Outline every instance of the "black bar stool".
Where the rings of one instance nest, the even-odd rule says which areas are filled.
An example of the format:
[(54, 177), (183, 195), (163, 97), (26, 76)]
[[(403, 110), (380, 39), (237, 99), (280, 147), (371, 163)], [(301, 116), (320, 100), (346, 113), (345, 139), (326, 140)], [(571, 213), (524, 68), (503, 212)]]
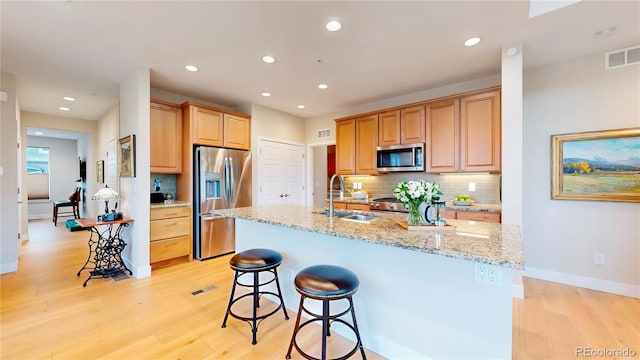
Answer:
[[(364, 360), (366, 357), (357, 325), (352, 296), (358, 289), (359, 281), (356, 275), (349, 270), (342, 267), (331, 265), (315, 265), (301, 270), (295, 277), (295, 287), (301, 296), (296, 322), (286, 357), (287, 359), (291, 359), (291, 353), (293, 346), (304, 358), (312, 360), (326, 360), (327, 336), (330, 336), (330, 322), (339, 322), (351, 329), (355, 334), (357, 341), (354, 347), (347, 354), (331, 360), (341, 360), (349, 358), (359, 349)], [(322, 359), (313, 357), (301, 350), (296, 341), (296, 337), (299, 331), (307, 325), (318, 321), (322, 322)], [(329, 301), (348, 299), (349, 307), (341, 313), (331, 315), (329, 309)], [(321, 315), (310, 312), (303, 306), (306, 298), (321, 300), (323, 310)], [(339, 318), (349, 312), (351, 313), (353, 325)], [(313, 317), (300, 325), (301, 315), (302, 311)]]
[[(226, 328), (226, 323), (229, 315), (240, 320), (250, 323), (252, 330), (253, 337), (252, 344), (257, 344), (257, 332), (258, 322), (274, 314), (282, 308), (286, 319), (289, 319), (284, 303), (278, 279), (277, 268), (282, 263), (282, 257), (280, 253), (269, 249), (251, 249), (239, 253), (233, 256), (230, 260), (230, 268), (235, 271), (235, 277), (226, 313), (222, 324), (222, 328)], [(266, 314), (261, 315), (257, 315), (257, 309), (260, 306), (259, 301), (259, 297), (266, 294), (272, 295), (278, 298), (280, 303), (276, 309)], [(249, 296), (253, 296), (253, 306), (252, 317), (239, 316), (232, 311), (233, 304), (242, 299)], [(245, 294), (234, 299), (236, 285), (246, 287), (252, 288), (252, 292)], [(268, 291), (260, 291), (260, 287), (271, 283), (275, 281), (278, 294)], [(239, 278), (247, 274), (253, 274), (253, 280), (252, 284), (244, 284), (239, 282)], [(264, 282), (260, 283), (259, 276), (260, 272), (271, 272), (274, 277)]]

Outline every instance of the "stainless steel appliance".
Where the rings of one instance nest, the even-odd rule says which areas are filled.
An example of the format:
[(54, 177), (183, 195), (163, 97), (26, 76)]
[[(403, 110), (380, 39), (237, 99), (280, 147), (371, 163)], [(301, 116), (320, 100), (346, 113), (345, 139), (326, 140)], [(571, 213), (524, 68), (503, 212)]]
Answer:
[(402, 204), (394, 197), (389, 197), (385, 198), (378, 198), (374, 199), (369, 203), (370, 207), (370, 210), (379, 211), (407, 212), (409, 211), (404, 208)]
[(412, 144), (407, 144), (388, 146), (376, 147), (376, 170), (383, 173), (390, 172), (424, 171), (424, 143), (416, 143)]
[(251, 206), (251, 153), (248, 151), (199, 146), (194, 151), (194, 240), (195, 258), (199, 260), (207, 259), (235, 251), (235, 219), (214, 213), (215, 210)]

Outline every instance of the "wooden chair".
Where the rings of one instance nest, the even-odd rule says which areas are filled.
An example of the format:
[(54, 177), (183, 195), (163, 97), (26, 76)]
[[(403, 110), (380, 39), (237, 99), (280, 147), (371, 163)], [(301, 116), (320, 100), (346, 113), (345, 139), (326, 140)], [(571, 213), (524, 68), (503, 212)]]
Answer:
[[(64, 200), (57, 200), (53, 202), (53, 218), (54, 226), (57, 226), (57, 220), (59, 215), (64, 216), (72, 216), (76, 219), (80, 218), (79, 210), (80, 194), (81, 188), (77, 187), (72, 195), (70, 195), (68, 199)], [(59, 208), (63, 208), (65, 207), (71, 207), (71, 212), (59, 212)]]

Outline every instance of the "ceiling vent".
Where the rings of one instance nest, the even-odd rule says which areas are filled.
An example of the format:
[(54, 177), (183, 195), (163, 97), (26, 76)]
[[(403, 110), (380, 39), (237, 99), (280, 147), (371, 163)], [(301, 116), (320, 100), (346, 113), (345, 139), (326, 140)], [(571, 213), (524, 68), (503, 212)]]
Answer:
[(630, 48), (622, 49), (605, 53), (605, 69), (612, 69), (629, 65), (640, 64), (640, 46), (636, 46)]
[(331, 131), (332, 130), (328, 129), (317, 130), (317, 137), (318, 139), (327, 138), (331, 137)]

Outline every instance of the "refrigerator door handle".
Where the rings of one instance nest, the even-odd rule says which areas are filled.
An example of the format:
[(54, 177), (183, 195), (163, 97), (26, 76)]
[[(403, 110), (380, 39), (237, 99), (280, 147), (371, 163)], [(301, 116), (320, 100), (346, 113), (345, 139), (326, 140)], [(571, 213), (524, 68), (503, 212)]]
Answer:
[(234, 195), (235, 189), (234, 169), (233, 166), (232, 158), (229, 158), (229, 168), (230, 180), (229, 184), (230, 184), (229, 188), (230, 188), (229, 200), (232, 201)]

